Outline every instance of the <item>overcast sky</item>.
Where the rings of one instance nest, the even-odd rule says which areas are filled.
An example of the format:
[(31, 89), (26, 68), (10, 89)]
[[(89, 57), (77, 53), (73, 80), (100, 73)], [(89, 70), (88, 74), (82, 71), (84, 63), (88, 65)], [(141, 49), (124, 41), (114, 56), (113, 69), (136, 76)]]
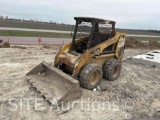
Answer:
[(73, 16), (85, 16), (101, 18), (116, 21), (116, 26), (120, 28), (146, 29), (155, 29), (160, 30), (160, 0), (0, 0), (0, 15), (23, 19), (35, 19), (45, 21), (54, 21), (60, 23), (64, 22), (62, 23), (74, 24)]

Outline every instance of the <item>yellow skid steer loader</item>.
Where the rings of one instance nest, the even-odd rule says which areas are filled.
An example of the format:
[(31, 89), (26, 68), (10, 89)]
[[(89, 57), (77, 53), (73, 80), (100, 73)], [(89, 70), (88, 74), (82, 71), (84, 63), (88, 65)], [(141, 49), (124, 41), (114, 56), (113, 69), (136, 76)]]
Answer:
[(124, 33), (115, 32), (115, 21), (106, 20), (95, 18), (79, 17), (75, 17), (76, 24), (74, 28), (74, 32), (72, 36), (72, 42), (63, 46), (63, 47), (58, 53), (55, 58), (54, 63), (48, 64), (50, 63), (43, 62), (28, 73), (27, 73), (26, 77), (33, 86), (49, 101), (53, 104), (52, 99), (57, 100), (56, 104), (60, 105), (62, 102), (66, 102), (75, 99), (80, 98), (82, 94), (80, 87), (91, 90), (100, 84), (102, 77), (107, 80), (111, 81), (115, 80), (119, 77), (121, 70), (121, 64), (124, 52), (124, 47), (126, 34)]

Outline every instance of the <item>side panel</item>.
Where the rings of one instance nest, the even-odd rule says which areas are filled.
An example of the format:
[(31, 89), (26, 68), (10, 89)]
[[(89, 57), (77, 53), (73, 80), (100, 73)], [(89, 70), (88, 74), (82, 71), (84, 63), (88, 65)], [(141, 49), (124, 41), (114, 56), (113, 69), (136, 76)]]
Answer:
[(99, 58), (91, 58), (90, 62), (91, 60), (91, 63), (96, 63), (97, 64), (102, 68), (105, 62), (109, 60), (110, 59), (115, 58), (116, 59), (115, 55), (112, 54), (112, 55), (107, 56)]

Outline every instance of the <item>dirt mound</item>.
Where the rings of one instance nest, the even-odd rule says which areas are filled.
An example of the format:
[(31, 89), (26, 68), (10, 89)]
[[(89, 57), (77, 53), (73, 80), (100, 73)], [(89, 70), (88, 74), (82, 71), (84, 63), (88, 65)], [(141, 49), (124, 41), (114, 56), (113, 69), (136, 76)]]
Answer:
[(17, 48), (22, 49), (26, 49), (26, 47), (20, 46), (12, 46), (12, 48)]
[(157, 41), (151, 41), (147, 42), (143, 41), (144, 42), (139, 41), (134, 38), (128, 37), (130, 38), (126, 38), (125, 47), (134, 48), (160, 48), (160, 43)]
[(10, 48), (10, 46), (9, 42), (5, 42), (1, 44), (0, 43), (0, 48)]
[(50, 49), (50, 46), (48, 45), (44, 45), (43, 48)]
[(59, 49), (63, 47), (63, 45), (43, 45), (42, 48), (47, 49), (59, 50)]
[(149, 46), (147, 47), (154, 48), (160, 48), (160, 43), (157, 41), (149, 41), (147, 45)]
[(141, 47), (145, 47), (145, 44), (141, 42), (136, 40), (137, 39), (131, 38), (127, 38), (125, 44), (126, 47), (134, 47), (132, 48)]

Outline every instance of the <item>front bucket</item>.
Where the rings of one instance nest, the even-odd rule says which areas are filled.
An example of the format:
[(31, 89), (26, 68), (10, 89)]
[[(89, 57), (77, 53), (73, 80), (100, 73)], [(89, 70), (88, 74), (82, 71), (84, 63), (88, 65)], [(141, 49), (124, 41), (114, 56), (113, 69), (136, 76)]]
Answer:
[[(43, 62), (37, 66), (29, 72), (26, 75), (27, 80), (38, 90), (46, 99), (47, 100), (53, 104), (51, 105), (59, 105), (63, 103), (61, 102), (66, 102), (71, 100), (80, 98), (82, 93), (80, 89), (79, 82), (75, 79), (68, 75), (62, 71), (56, 68), (51, 64), (45, 63), (47, 62)], [(56, 103), (55, 101), (56, 99)], [(54, 104), (53, 102), (54, 100)]]

